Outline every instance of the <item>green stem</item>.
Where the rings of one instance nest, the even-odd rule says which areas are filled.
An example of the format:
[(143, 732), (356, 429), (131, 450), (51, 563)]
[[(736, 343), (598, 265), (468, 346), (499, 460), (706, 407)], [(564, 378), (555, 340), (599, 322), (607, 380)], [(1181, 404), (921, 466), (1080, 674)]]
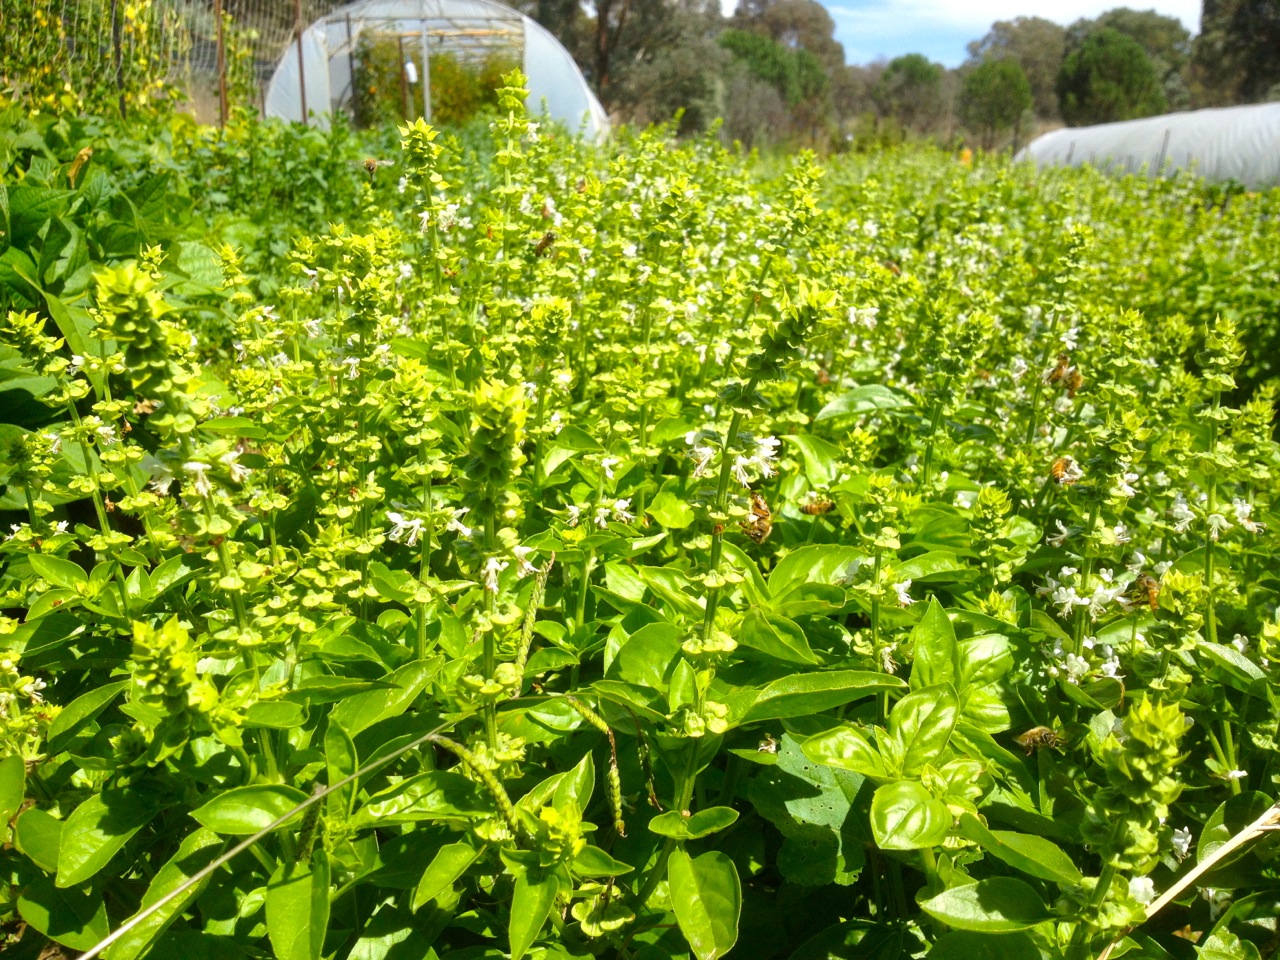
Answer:
[[(1205, 548), (1206, 552), (1204, 569), (1207, 600), (1206, 623), (1207, 638), (1210, 643), (1217, 643), (1217, 631), (1214, 576), (1215, 572), (1215, 561), (1214, 528), (1210, 525), (1206, 531)], [(1209, 424), (1209, 456), (1211, 472), (1208, 481), (1206, 516), (1211, 516), (1216, 513), (1217, 475), (1216, 467), (1213, 463), (1216, 454), (1218, 423), (1216, 417), (1220, 404), (1220, 393), (1215, 391), (1213, 403), (1214, 417)], [(1233, 786), (1239, 786), (1233, 781)]]
[(1096, 885), (1085, 907), (1083, 914), (1076, 927), (1067, 954), (1068, 960), (1082, 960), (1086, 956), (1090, 935), (1097, 925), (1094, 921), (1107, 895), (1116, 872), (1116, 867), (1111, 864), (1104, 864)]

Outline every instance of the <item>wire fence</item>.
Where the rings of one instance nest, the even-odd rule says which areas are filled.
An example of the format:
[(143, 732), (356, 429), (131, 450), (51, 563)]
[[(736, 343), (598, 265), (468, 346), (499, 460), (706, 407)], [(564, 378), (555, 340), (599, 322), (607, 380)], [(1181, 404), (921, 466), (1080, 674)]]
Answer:
[[(37, 107), (101, 110), (115, 103), (123, 115), (164, 97), (174, 100), (203, 123), (226, 122), (233, 110), (266, 113), (268, 85), (279, 67), (303, 107), (285, 114), (305, 118), (307, 110), (349, 109), (356, 118), (377, 119), (388, 109), (400, 119), (431, 114), (437, 93), (446, 116), (468, 84), (459, 77), (473, 74), (492, 87), (484, 72), (522, 63), (523, 31), (520, 14), (501, 8), (467, 3), (456, 8), (441, 0), (419, 0), (403, 9), (343, 16), (344, 0), (0, 0), (0, 88)], [(398, 89), (394, 104), (370, 104), (372, 92)], [(317, 23), (323, 36), (304, 52), (303, 30)], [(303, 60), (326, 81), (308, 93), (320, 79), (304, 77)]]

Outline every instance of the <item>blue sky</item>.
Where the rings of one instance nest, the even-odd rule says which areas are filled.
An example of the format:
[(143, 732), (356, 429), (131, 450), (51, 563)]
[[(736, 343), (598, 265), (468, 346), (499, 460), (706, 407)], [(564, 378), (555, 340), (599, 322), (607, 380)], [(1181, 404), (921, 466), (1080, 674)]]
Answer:
[[(861, 65), (882, 57), (888, 59), (915, 51), (947, 66), (956, 66), (966, 58), (966, 43), (984, 36), (994, 21), (1014, 19), (1019, 16), (1041, 16), (1067, 26), (1080, 17), (1092, 17), (1118, 6), (1148, 9), (1179, 18), (1192, 33), (1198, 32), (1201, 0), (1114, 0), (1100, 3), (1093, 0), (1060, 0), (1052, 5), (1031, 3), (1026, 0), (818, 0), (826, 7), (836, 24), (836, 39), (843, 44), (848, 62)], [(736, 6), (736, 0), (721, 0), (728, 13)]]

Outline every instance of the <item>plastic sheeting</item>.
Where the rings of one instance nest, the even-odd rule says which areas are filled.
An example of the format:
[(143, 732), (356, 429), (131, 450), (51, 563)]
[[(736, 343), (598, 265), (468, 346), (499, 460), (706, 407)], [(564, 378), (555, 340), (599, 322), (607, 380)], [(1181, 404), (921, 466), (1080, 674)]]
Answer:
[(1017, 154), (1016, 160), (1031, 159), (1039, 166), (1059, 165), (1078, 166), (1085, 164), (1116, 172), (1158, 174), (1168, 170), (1190, 169), (1210, 181), (1236, 180), (1251, 190), (1280, 185), (1280, 102), (1257, 105), (1201, 110), (1086, 127), (1064, 128), (1040, 136)]
[[(363, 31), (405, 35), (406, 52), (422, 62), (433, 53), (451, 50), (449, 36), (522, 33), (523, 71), (529, 79), (529, 109), (536, 114), (543, 110), (553, 119), (591, 139), (600, 139), (609, 131), (609, 117), (591, 91), (573, 59), (553, 35), (531, 19), (492, 0), (357, 0), (312, 23), (301, 35), (301, 49), (292, 43), (280, 59), (265, 96), (265, 115), (301, 122), (309, 114), (312, 122), (327, 126), (329, 114), (344, 107), (350, 98), (352, 55)], [(413, 83), (410, 93), (422, 114), (423, 87)]]

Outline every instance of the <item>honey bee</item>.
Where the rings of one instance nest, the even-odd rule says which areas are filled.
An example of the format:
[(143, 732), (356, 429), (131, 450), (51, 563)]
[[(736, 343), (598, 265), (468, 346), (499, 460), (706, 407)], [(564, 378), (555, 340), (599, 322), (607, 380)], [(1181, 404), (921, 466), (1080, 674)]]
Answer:
[(364, 159), (362, 166), (368, 174), (372, 183), (377, 171), (381, 168), (394, 165), (394, 161), (390, 160), (381, 160), (371, 157)]
[(1077, 392), (1083, 384), (1084, 378), (1078, 367), (1072, 366), (1066, 372), (1063, 377), (1063, 384), (1067, 392), (1069, 398), (1074, 399)]
[(760, 494), (752, 491), (750, 514), (748, 518), (740, 522), (740, 526), (744, 533), (756, 544), (761, 544), (769, 537), (773, 526), (772, 513), (767, 503)]
[(828, 513), (834, 509), (835, 505), (833, 501), (819, 496), (814, 496), (800, 506), (801, 512), (808, 515), (820, 515)]
[(773, 754), (777, 754), (779, 747), (778, 741), (767, 733), (759, 743), (757, 747), (757, 752)]
[(158, 401), (150, 400), (140, 400), (134, 404), (133, 411), (135, 415), (149, 415), (153, 413), (158, 409), (160, 405)]
[(1126, 597), (1132, 603), (1139, 604), (1145, 601), (1153, 612), (1158, 609), (1158, 598), (1160, 591), (1160, 584), (1154, 577), (1147, 573), (1142, 573), (1134, 580)]
[(1055, 460), (1051, 467), (1050, 473), (1054, 481), (1061, 485), (1068, 486), (1078, 482), (1083, 476), (1083, 472), (1076, 461), (1071, 456), (1063, 456)]
[(1023, 748), (1028, 757), (1042, 748), (1059, 749), (1065, 745), (1066, 741), (1057, 731), (1045, 726), (1036, 726), (1015, 737), (1013, 741)]
[(557, 234), (552, 231), (547, 231), (537, 242), (534, 248), (534, 254), (539, 257), (544, 256), (548, 251), (557, 238)]
[(1045, 376), (1045, 382), (1049, 384), (1055, 384), (1061, 381), (1067, 373), (1070, 363), (1069, 353), (1060, 353), (1057, 358), (1056, 366)]

